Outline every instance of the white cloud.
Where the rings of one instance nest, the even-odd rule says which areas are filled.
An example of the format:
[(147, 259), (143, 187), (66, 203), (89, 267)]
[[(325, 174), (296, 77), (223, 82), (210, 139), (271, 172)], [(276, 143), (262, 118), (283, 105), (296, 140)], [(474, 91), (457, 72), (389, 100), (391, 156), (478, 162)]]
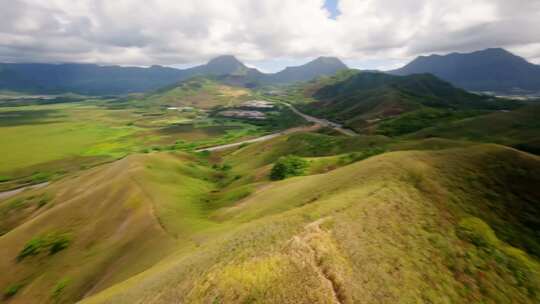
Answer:
[(538, 63), (540, 56), (540, 1), (516, 0), (340, 0), (338, 4), (341, 15), (331, 20), (322, 0), (231, 0), (227, 1), (201, 0), (0, 0), (0, 61), (26, 61), (61, 62), (69, 61), (143, 65), (158, 64), (170, 65), (204, 61), (219, 54), (232, 54), (251, 62), (266, 61), (272, 58), (289, 58), (293, 60), (324, 55), (331, 55), (354, 61), (387, 59), (389, 63), (407, 60), (417, 55), (435, 52), (468, 51), (490, 47), (505, 47)]

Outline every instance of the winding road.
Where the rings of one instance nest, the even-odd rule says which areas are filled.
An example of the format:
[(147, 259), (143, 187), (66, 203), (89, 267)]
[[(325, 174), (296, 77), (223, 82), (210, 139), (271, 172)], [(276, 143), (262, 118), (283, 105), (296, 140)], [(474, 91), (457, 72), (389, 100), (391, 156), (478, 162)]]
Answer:
[(279, 136), (302, 131), (311, 131), (318, 128), (323, 127), (328, 127), (333, 129), (347, 136), (353, 136), (358, 134), (353, 131), (348, 129), (343, 128), (342, 125), (323, 119), (317, 118), (306, 114), (301, 112), (292, 105), (287, 103), (282, 103), (287, 106), (296, 114), (302, 117), (306, 120), (315, 124), (314, 126), (310, 127), (300, 127), (288, 129), (280, 132), (270, 134), (263, 136), (234, 143), (203, 148), (195, 150), (195, 152), (214, 151), (218, 151), (227, 149), (250, 143), (266, 141)]
[[(289, 107), (293, 112), (307, 120), (314, 123), (314, 126), (291, 128), (283, 131), (270, 134), (263, 136), (234, 143), (203, 148), (195, 150), (196, 152), (211, 151), (219, 151), (239, 146), (245, 144), (266, 141), (274, 138), (280, 136), (303, 131), (312, 131), (322, 127), (329, 127), (345, 135), (350, 136), (358, 135), (354, 131), (343, 128), (342, 125), (323, 119), (314, 117), (301, 112), (289, 103), (282, 103)], [(45, 183), (36, 184), (23, 187), (2, 192), (0, 192), (0, 200), (3, 200), (13, 196), (25, 190), (38, 189), (47, 186), (50, 182), (43, 182)]]
[(349, 136), (353, 136), (358, 134), (350, 129), (346, 129), (340, 124), (323, 119), (311, 116), (301, 112), (289, 103), (282, 103), (285, 105), (289, 107), (293, 112), (307, 120), (307, 121), (314, 122), (314, 123), (324, 127), (329, 127), (343, 134)]

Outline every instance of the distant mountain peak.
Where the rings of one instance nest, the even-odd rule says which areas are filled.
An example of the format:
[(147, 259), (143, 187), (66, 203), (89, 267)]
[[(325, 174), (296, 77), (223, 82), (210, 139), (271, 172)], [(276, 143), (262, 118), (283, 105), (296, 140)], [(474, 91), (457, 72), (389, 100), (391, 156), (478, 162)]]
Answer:
[(347, 69), (348, 67), (339, 59), (335, 57), (329, 57), (321, 56), (301, 66), (295, 67), (288, 67), (288, 69), (306, 68), (306, 67), (326, 70), (337, 72), (338, 70)]
[(212, 59), (204, 66), (205, 70), (211, 74), (224, 75), (244, 74), (250, 69), (247, 67), (233, 55), (222, 55)]
[(480, 52), (489, 53), (497, 53), (513, 55), (515, 55), (503, 48), (487, 48), (487, 49), (476, 51), (476, 53), (482, 53)]
[(308, 81), (321, 76), (333, 75), (337, 72), (348, 68), (340, 60), (334, 57), (320, 57), (310, 62), (300, 66), (287, 68), (281, 72), (265, 74), (254, 68), (250, 68), (244, 64), (233, 55), (221, 55), (210, 60), (205, 64), (184, 69), (155, 65), (146, 68), (114, 66), (103, 66), (92, 64), (69, 63), (61, 64), (18, 64), (0, 63), (0, 89), (50, 93), (63, 92), (67, 91), (85, 94), (122, 94), (155, 90), (161, 87), (168, 87), (186, 79), (199, 76), (220, 79), (221, 82), (239, 86), (253, 87), (269, 84), (288, 84), (301, 81)]
[(339, 71), (348, 69), (348, 67), (336, 57), (319, 57), (301, 66), (287, 67), (283, 70), (273, 75), (273, 82), (278, 83), (282, 83), (300, 81), (308, 81), (320, 76), (328, 76), (336, 74)]
[(336, 57), (324, 56), (322, 56), (318, 57), (310, 62), (315, 63), (330, 64), (345, 65), (340, 59)]
[(516, 90), (534, 92), (540, 91), (540, 66), (528, 62), (523, 58), (512, 53), (502, 48), (490, 48), (468, 53), (452, 53), (445, 55), (438, 55), (422, 56), (418, 57), (402, 68), (392, 71), (389, 73), (400, 75), (407, 75), (421, 73), (431, 73), (459, 87), (474, 91), (487, 91), (503, 93), (508, 93)]
[(240, 61), (233, 55), (220, 55), (208, 61), (207, 65), (229, 65), (244, 66), (244, 64)]

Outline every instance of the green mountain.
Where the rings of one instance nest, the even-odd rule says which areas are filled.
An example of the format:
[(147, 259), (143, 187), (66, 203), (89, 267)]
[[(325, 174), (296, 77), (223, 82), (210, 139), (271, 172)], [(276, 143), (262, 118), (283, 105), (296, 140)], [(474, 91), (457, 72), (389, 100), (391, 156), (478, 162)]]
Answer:
[(446, 116), (458, 111), (471, 111), (507, 109), (515, 107), (517, 103), (511, 103), (497, 100), (491, 97), (469, 93), (461, 89), (456, 88), (449, 83), (429, 74), (418, 74), (407, 76), (398, 76), (376, 72), (356, 72), (348, 71), (329, 78), (323, 78), (308, 84), (301, 88), (301, 94), (313, 101), (304, 105), (303, 109), (309, 113), (342, 123), (346, 126), (359, 131), (372, 131), (373, 127), (383, 121), (398, 117), (406, 113), (421, 111), (427, 111), (428, 116), (432, 114)]
[(303, 65), (294, 67), (288, 67), (281, 71), (271, 75), (262, 81), (265, 83), (280, 84), (288, 84), (298, 82), (308, 81), (318, 77), (333, 75), (340, 71), (349, 69), (346, 65), (337, 58), (333, 57), (320, 57)]
[(349, 69), (346, 65), (338, 59), (333, 57), (319, 57), (303, 65), (292, 67), (287, 67), (283, 70), (275, 73), (264, 74), (255, 69), (238, 69), (243, 72), (237, 73), (229, 73), (221, 76), (220, 80), (228, 84), (253, 88), (265, 86), (281, 85), (289, 85), (301, 82), (309, 81), (319, 77), (331, 76), (341, 71)]
[(522, 94), (540, 92), (540, 66), (528, 62), (523, 58), (515, 55), (503, 49), (497, 48), (488, 49), (465, 54), (457, 53), (453, 53), (446, 55), (440, 55), (422, 56), (415, 59), (402, 68), (389, 72), (398, 75), (409, 75), (419, 73), (431, 73), (459, 87), (475, 91), (488, 91), (502, 93), (507, 93)]

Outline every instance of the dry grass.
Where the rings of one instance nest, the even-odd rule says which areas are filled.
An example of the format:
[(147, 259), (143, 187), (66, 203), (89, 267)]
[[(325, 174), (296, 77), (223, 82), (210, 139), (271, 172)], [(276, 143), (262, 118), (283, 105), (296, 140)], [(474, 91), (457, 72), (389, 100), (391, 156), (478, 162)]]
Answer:
[[(21, 198), (34, 197), (25, 208), (11, 212), (24, 212), (24, 216), (12, 223), (6, 234), (0, 237), (0, 272), (10, 274), (0, 276), (0, 286), (7, 286), (16, 282), (25, 281), (24, 291), (12, 299), (12, 303), (28, 303), (36, 299), (51, 300), (49, 292), (59, 280), (66, 276), (70, 278), (70, 283), (55, 300), (66, 303), (97, 292), (104, 288), (121, 281), (151, 266), (181, 244), (188, 245), (193, 242), (186, 237), (202, 229), (210, 229), (211, 225), (205, 222), (203, 212), (198, 205), (198, 193), (207, 193), (209, 185), (203, 179), (207, 172), (185, 165), (189, 162), (185, 157), (166, 154), (132, 155), (110, 165), (101, 166), (51, 184), (46, 188), (24, 193), (2, 204), (8, 205)], [(51, 233), (67, 233), (72, 237), (69, 247), (53, 255), (40, 254), (17, 261), (16, 257), (28, 241), (38, 236)], [(37, 203), (44, 194), (52, 197), (45, 205), (38, 208)]]
[[(540, 165), (539, 159), (503, 147), (486, 145), (454, 150), (395, 152), (373, 157), (324, 174), (293, 178), (261, 188), (243, 201), (241, 207), (225, 209), (222, 220), (243, 223), (193, 250), (181, 251), (155, 267), (84, 302), (89, 303), (233, 303), (243, 302), (264, 303), (401, 303), (420, 302), (445, 303), (478, 302), (535, 303), (539, 300), (538, 285), (538, 262), (531, 254), (517, 248), (525, 248), (525, 243), (510, 245), (511, 240), (498, 234), (496, 228), (502, 225), (520, 230), (520, 220), (501, 217), (497, 211), (488, 211), (483, 192), (472, 191), (469, 195), (460, 195), (461, 202), (447, 194), (454, 191), (454, 182), (466, 183), (467, 176), (457, 172), (452, 168), (476, 168), (476, 176), (495, 181), (511, 174), (514, 169), (529, 170)], [(463, 217), (478, 216), (488, 227), (495, 223), (496, 247), (502, 250), (486, 249), (458, 233)], [(502, 170), (492, 171), (483, 160), (495, 157), (507, 161), (519, 156), (512, 166)], [(511, 204), (499, 207), (508, 210), (517, 205), (533, 203), (514, 196)], [(539, 182), (540, 178), (534, 174), (528, 176), (530, 182)], [(508, 189), (501, 188), (492, 190), (501, 195), (507, 193)]]

